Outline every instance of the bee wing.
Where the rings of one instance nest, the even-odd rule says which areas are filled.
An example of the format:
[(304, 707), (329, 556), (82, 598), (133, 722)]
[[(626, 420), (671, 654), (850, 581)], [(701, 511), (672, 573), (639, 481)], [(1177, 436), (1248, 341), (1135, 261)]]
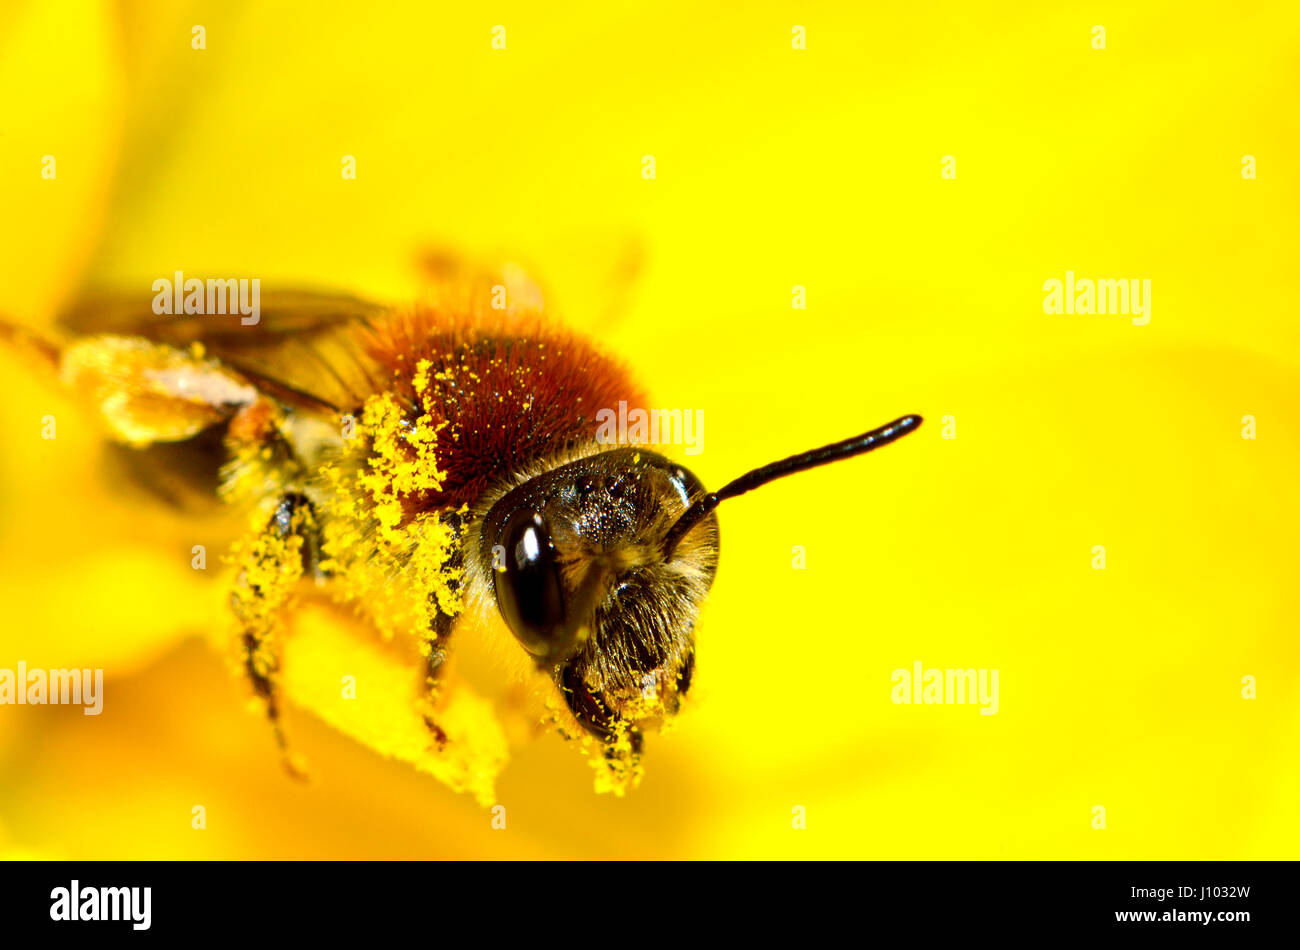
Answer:
[[(520, 254), (518, 249), (502, 248), (474, 255), (457, 246), (435, 243), (424, 245), (416, 262), (426, 295), (462, 303), (467, 293), (472, 300), (492, 302), (492, 308), (513, 311), (563, 313), (565, 325), (597, 336), (608, 332), (621, 321), (632, 306), (632, 296), (646, 257), (644, 245), (635, 233), (616, 231), (549, 238), (544, 260)], [(546, 272), (556, 283), (542, 283), (538, 275)]]
[(292, 291), (261, 295), (258, 322), (245, 324), (240, 314), (155, 314), (149, 297), (110, 295), (82, 298), (59, 319), (63, 328), (78, 336), (106, 334), (141, 338), (182, 349), (200, 343), (207, 355), (233, 369), (271, 397), (296, 407), (341, 412), (357, 407), (378, 386), (382, 376), (359, 343), (360, 337), (388, 308), (351, 296), (305, 291)]

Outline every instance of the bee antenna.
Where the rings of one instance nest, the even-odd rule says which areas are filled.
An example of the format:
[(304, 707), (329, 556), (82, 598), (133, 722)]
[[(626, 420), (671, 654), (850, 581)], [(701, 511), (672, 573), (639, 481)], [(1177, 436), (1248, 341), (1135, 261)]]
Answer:
[(798, 454), (757, 468), (733, 480), (717, 491), (704, 496), (692, 504), (670, 529), (663, 542), (664, 558), (670, 557), (680, 540), (723, 501), (743, 494), (782, 477), (868, 452), (888, 444), (916, 430), (924, 420), (918, 415), (908, 415), (860, 435), (832, 444)]

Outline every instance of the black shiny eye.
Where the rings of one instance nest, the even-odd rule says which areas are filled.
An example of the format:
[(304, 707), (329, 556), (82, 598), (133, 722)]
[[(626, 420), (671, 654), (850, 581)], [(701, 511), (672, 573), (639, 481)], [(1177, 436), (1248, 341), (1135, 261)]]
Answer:
[(498, 608), (514, 635), (529, 652), (537, 656), (546, 656), (561, 637), (565, 611), (557, 557), (545, 520), (535, 511), (520, 509), (509, 518), (502, 531), (503, 560), (492, 571)]

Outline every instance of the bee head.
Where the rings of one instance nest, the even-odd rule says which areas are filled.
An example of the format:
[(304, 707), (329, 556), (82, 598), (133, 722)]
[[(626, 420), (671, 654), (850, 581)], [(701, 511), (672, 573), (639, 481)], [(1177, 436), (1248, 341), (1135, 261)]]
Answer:
[(626, 734), (636, 751), (643, 728), (676, 713), (693, 677), (695, 620), (717, 570), (719, 542), (716, 507), (722, 502), (781, 477), (879, 448), (915, 430), (923, 420), (912, 414), (856, 437), (761, 466), (709, 494), (693, 474), (659, 454), (636, 448), (615, 448), (560, 466), (520, 484), (496, 500), (482, 520), (478, 547), (481, 573), (490, 577), (497, 609), (514, 636), (554, 680), (571, 712), (587, 731), (607, 741)]
[(618, 448), (580, 459), (529, 480), (497, 500), (482, 522), (480, 550), (484, 573), (491, 575), (497, 609), (516, 639), (554, 679), (571, 711), (588, 731), (604, 739), (612, 738), (621, 723), (638, 724), (672, 715), (689, 686), (694, 664), (694, 630), (699, 608), (711, 585), (718, 563), (717, 517), (710, 515), (670, 548), (665, 545), (673, 528), (705, 490), (695, 475), (661, 455), (642, 449)]

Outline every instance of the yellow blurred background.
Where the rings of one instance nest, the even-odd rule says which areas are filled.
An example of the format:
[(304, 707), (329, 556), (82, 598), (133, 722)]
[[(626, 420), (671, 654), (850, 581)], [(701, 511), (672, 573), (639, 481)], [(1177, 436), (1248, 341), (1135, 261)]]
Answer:
[[(0, 707), (0, 853), (12, 857), (470, 857), (1295, 858), (1300, 837), (1300, 658), (1295, 546), (1300, 519), (1300, 322), (1297, 308), (1300, 10), (1293, 2), (944, 5), (610, 3), (569, 10), (505, 2), (481, 13), (428, 4), (95, 3), (10, 0), (0, 11), (0, 313), (39, 327), (86, 287), (146, 288), (174, 271), (331, 287), (396, 301), (417, 292), (416, 257), (430, 245), (520, 259), (546, 285), (548, 305), (630, 361), (656, 404), (704, 411), (704, 453), (683, 460), (713, 488), (749, 467), (917, 411), (928, 418), (920, 433), (876, 455), (787, 480), (722, 508), (723, 562), (700, 632), (693, 700), (669, 734), (649, 738), (645, 782), (625, 798), (595, 795), (588, 764), (555, 735), (516, 747), (495, 788), (506, 829), (482, 805), (296, 708), (288, 720), (316, 782), (291, 783), (212, 637), (224, 619), (216, 573), (190, 570), (190, 546), (222, 536), (216, 516), (185, 521), (115, 481), (89, 417), (20, 359), (1, 353), (0, 665), (105, 667), (104, 715), (57, 707)], [(1000, 670), (1000, 711), (891, 703), (891, 672), (917, 662)], [(1066, 274), (1152, 280), (1152, 318), (1043, 314), (1043, 282)], [(46, 413), (59, 419), (57, 440), (39, 437)], [(791, 309), (792, 286), (806, 287), (807, 310)], [(206, 808), (207, 829), (191, 828), (192, 806)]]

